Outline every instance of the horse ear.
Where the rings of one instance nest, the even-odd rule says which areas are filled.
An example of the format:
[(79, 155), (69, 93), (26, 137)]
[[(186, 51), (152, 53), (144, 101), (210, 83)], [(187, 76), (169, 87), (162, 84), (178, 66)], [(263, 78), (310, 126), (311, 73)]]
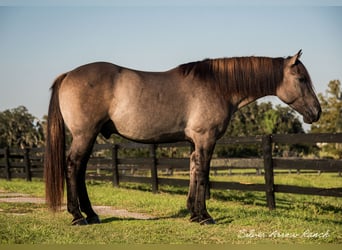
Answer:
[(298, 61), (301, 56), (302, 54), (302, 49), (300, 49), (296, 55), (297, 57), (297, 59)]
[(297, 54), (296, 54), (290, 58), (290, 65), (294, 65), (297, 64), (298, 61), (302, 54), (302, 49), (300, 49)]

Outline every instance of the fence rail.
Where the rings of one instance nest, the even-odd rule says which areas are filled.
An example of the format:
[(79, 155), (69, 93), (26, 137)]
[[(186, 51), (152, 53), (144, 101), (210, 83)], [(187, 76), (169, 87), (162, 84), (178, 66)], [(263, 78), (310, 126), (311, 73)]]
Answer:
[[(304, 134), (272, 135), (241, 137), (237, 137), (219, 140), (216, 145), (221, 146), (236, 144), (252, 144), (257, 145), (262, 149), (263, 157), (256, 159), (224, 159), (214, 158), (211, 162), (224, 162), (224, 164), (216, 163), (211, 169), (215, 175), (216, 171), (228, 170), (228, 175), (234, 169), (255, 169), (257, 174), (264, 174), (265, 184), (248, 184), (233, 182), (214, 181), (210, 182), (210, 188), (224, 190), (237, 190), (265, 192), (268, 209), (276, 209), (275, 193), (288, 193), (312, 195), (342, 197), (342, 187), (330, 188), (306, 187), (274, 184), (274, 178), (275, 170), (311, 170), (325, 172), (342, 172), (342, 160), (326, 159), (310, 159), (273, 157), (273, 144), (295, 144), (342, 143), (342, 133), (334, 134)], [(118, 187), (121, 182), (134, 182), (151, 184), (153, 192), (157, 192), (160, 185), (189, 186), (189, 179), (164, 178), (160, 172), (167, 172), (163, 175), (171, 175), (175, 171), (180, 171), (186, 174), (189, 170), (189, 155), (193, 146), (188, 142), (154, 145), (131, 143), (107, 144), (95, 145), (92, 156), (88, 164), (87, 178), (98, 180), (112, 181), (113, 185)], [(6, 148), (0, 150), (0, 177), (9, 180), (13, 178), (25, 178), (28, 182), (34, 177), (43, 178), (43, 170), (44, 148), (28, 149), (14, 149)], [(187, 157), (159, 157), (157, 151), (161, 148), (189, 148)], [(144, 150), (149, 153), (144, 157), (121, 157), (121, 152), (130, 150)], [(136, 175), (140, 171), (144, 175)]]

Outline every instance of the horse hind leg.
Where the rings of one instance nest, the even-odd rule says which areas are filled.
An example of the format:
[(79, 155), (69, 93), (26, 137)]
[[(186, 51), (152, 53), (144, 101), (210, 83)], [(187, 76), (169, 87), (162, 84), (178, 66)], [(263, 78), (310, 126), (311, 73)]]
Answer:
[(80, 165), (80, 156), (73, 152), (73, 147), (72, 147), (69, 152), (67, 158), (67, 170), (66, 175), (67, 197), (67, 209), (69, 213), (73, 215), (72, 225), (86, 225), (87, 223), (80, 210), (79, 199), (78, 201), (77, 182), (77, 176), (79, 171)]
[[(66, 180), (67, 188), (67, 206), (68, 212), (73, 215), (72, 225), (84, 225), (94, 223), (99, 223), (98, 217), (91, 207), (91, 205), (86, 188), (85, 181), (86, 164), (87, 164), (92, 148), (96, 135), (89, 136), (74, 136), (67, 158), (67, 176)], [(81, 211), (86, 213), (87, 219), (84, 218)]]
[(78, 174), (77, 183), (77, 191), (80, 210), (87, 215), (86, 220), (87, 224), (95, 224), (100, 223), (100, 220), (98, 216), (94, 211), (91, 205), (91, 203), (88, 194), (85, 181), (86, 171), (86, 164), (89, 158), (88, 154), (87, 156), (85, 156), (84, 160), (81, 165), (81, 168)]
[(85, 213), (87, 215), (86, 220), (88, 224), (96, 224), (100, 223), (100, 220), (98, 216), (94, 211), (91, 205), (91, 203), (88, 194), (85, 181), (86, 171), (86, 162), (87, 162), (89, 158), (90, 153), (89, 155), (87, 155), (85, 159), (85, 162), (82, 166), (81, 170), (79, 174), (78, 183), (78, 195), (80, 206), (81, 211)]

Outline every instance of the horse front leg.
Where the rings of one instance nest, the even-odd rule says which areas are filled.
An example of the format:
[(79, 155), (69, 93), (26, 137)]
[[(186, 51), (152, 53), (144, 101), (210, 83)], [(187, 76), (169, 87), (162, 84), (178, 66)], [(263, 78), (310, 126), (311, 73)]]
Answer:
[(208, 188), (209, 182), (209, 173), (210, 165), (211, 153), (205, 152), (204, 155), (200, 155), (200, 158), (198, 167), (196, 173), (197, 180), (196, 193), (196, 197), (195, 204), (196, 212), (199, 216), (199, 220), (198, 220), (201, 225), (206, 224), (215, 224), (215, 222), (208, 212), (206, 206), (206, 192)]
[(199, 218), (199, 217), (195, 208), (196, 195), (197, 191), (197, 185), (196, 166), (196, 154), (197, 153), (193, 152), (190, 157), (190, 182), (188, 195), (187, 202), (187, 207), (190, 213), (190, 221), (193, 222), (198, 222)]
[(201, 224), (214, 224), (215, 222), (208, 212), (206, 206), (206, 192), (208, 188), (209, 182), (209, 174), (210, 162), (213, 150), (215, 144), (210, 145), (212, 146), (206, 147), (200, 147), (195, 145), (195, 150), (192, 154), (190, 160), (190, 184), (188, 198), (187, 202), (187, 206), (191, 214), (190, 221), (194, 222), (198, 222)]

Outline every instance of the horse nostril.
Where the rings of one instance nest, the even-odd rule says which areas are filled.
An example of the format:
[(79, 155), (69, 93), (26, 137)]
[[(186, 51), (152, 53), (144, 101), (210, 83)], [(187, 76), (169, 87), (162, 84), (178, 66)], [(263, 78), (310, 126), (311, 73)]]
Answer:
[(319, 105), (317, 109), (316, 107), (315, 114), (316, 112), (316, 116), (314, 120), (313, 121), (313, 122), (317, 122), (321, 116), (322, 112), (322, 110), (320, 106)]
[(317, 113), (316, 120), (314, 121), (318, 121), (320, 118), (322, 111), (320, 106)]

